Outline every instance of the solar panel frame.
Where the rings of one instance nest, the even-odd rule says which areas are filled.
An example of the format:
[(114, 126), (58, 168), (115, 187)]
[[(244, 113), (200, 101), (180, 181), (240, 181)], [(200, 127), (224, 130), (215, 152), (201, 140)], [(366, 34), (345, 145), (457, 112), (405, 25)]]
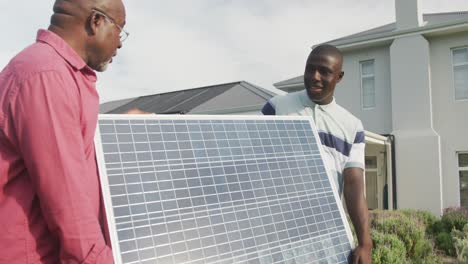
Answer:
[[(236, 121), (259, 120), (274, 120), (278, 121), (282, 120), (289, 121), (293, 120), (306, 121), (310, 124), (324, 167), (333, 192), (333, 197), (336, 204), (346, 232), (347, 237), (351, 247), (354, 248), (354, 241), (349, 224), (348, 224), (346, 215), (336, 188), (332, 174), (324, 161), (323, 163), (324, 152), (322, 144), (321, 144), (315, 124), (311, 118), (300, 116), (257, 116), (251, 115), (247, 116), (207, 115), (127, 115), (101, 114), (98, 121), (107, 120), (182, 120), (232, 120)], [(121, 250), (117, 233), (115, 217), (112, 203), (110, 187), (106, 164), (104, 157), (104, 153), (99, 124), (98, 122), (95, 137), (95, 146), (96, 156), (100, 178), (103, 197), (111, 241), (114, 260), (116, 264), (123, 263), (121, 257)]]

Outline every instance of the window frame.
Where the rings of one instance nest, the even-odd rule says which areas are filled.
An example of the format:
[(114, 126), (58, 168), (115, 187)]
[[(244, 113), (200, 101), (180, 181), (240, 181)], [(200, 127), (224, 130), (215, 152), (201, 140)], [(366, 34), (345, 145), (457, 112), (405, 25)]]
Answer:
[[(360, 83), (361, 99), (360, 97), (361, 102), (361, 106), (362, 110), (366, 110), (375, 109), (377, 105), (376, 98), (377, 100), (376, 85), (376, 80), (375, 63), (375, 59), (369, 59), (365, 60), (359, 61), (360, 75)], [(371, 106), (365, 106), (364, 103), (365, 102), (364, 97), (364, 93), (363, 80), (367, 78), (372, 78), (373, 80), (373, 93), (374, 91), (373, 100), (373, 105)], [(363, 64), (368, 63), (372, 61), (373, 72), (375, 73), (371, 74), (363, 74)]]
[[(451, 63), (452, 69), (451, 67), (452, 73), (452, 80), (453, 86), (452, 86), (454, 94), (454, 100), (457, 101), (468, 101), (468, 97), (464, 98), (457, 99), (455, 81), (455, 68), (457, 67), (464, 66), (468, 66), (468, 61), (467, 61), (463, 63), (456, 64), (454, 61), (454, 51), (461, 50), (466, 50), (467, 54), (468, 52), (468, 46), (463, 46), (459, 47), (451, 48)], [(466, 88), (468, 92), (468, 87), (466, 87)]]
[(458, 190), (460, 202), (460, 206), (468, 207), (468, 203), (467, 205), (462, 205), (461, 188), (460, 173), (463, 171), (468, 171), (468, 165), (466, 166), (460, 166), (460, 156), (465, 154), (468, 155), (468, 152), (466, 151), (459, 151), (461, 152), (457, 152), (457, 167), (459, 183), (459, 190)]

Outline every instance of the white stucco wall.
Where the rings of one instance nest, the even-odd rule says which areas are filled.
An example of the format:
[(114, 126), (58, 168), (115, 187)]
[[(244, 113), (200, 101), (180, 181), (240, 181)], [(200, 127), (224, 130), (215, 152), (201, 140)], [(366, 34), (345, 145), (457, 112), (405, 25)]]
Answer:
[(456, 101), (455, 96), (453, 80), (453, 73), (451, 49), (458, 47), (468, 46), (468, 32), (435, 37), (429, 37), (430, 47), (431, 71), (434, 128), (441, 137), (443, 193), (443, 208), (460, 206), (458, 162), (457, 151), (468, 151), (468, 141), (467, 137), (468, 133), (468, 100), (462, 101)]
[[(345, 73), (344, 77), (336, 88), (336, 98), (338, 103), (361, 119), (366, 130), (381, 134), (389, 134), (392, 130), (392, 121), (390, 81), (390, 55), (388, 46), (382, 46), (361, 50), (344, 52), (344, 57), (343, 70)], [(371, 109), (363, 109), (361, 101), (361, 83), (360, 62), (374, 59), (376, 99), (376, 107)]]
[(430, 68), (430, 57), (429, 42), (419, 34), (414, 36), (404, 37), (394, 40), (390, 48), (391, 68), (392, 121), (393, 133), (396, 139), (395, 144), (395, 155), (397, 186), (397, 198), (398, 208), (412, 208), (428, 210), (437, 215), (442, 214), (442, 190), (440, 137), (433, 127), (432, 102)]

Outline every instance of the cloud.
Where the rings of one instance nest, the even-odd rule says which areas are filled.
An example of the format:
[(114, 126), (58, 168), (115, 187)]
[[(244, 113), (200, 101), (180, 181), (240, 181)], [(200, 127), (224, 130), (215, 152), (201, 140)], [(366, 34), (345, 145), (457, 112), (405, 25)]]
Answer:
[[(366, 28), (363, 19), (357, 19), (352, 23), (344, 22), (348, 12), (359, 12), (358, 8), (352, 6), (345, 1), (339, 1), (345, 8), (337, 9), (335, 3), (320, 4), (320, 9), (311, 1), (216, 1), (202, 0), (187, 2), (180, 6), (180, 1), (167, 1), (159, 6), (151, 1), (130, 2), (128, 6), (128, 23), (131, 36), (120, 52), (117, 62), (110, 71), (102, 75), (100, 88), (104, 95), (114, 91), (114, 98), (134, 96), (141, 95), (241, 80), (245, 80), (267, 88), (272, 88), (272, 84), (283, 79), (293, 77), (301, 73), (304, 61), (312, 45), (328, 40)], [(385, 8), (380, 8), (380, 13), (385, 12)], [(373, 27), (367, 20), (368, 28)], [(387, 15), (387, 20), (391, 21), (391, 16)], [(155, 8), (143, 8), (151, 6)]]
[[(395, 21), (393, 1), (357, 0), (353, 1), (341, 0), (318, 1), (302, 0), (221, 0), (217, 1), (209, 0), (186, 1), (176, 0), (127, 0), (127, 29), (131, 34), (108, 71), (99, 75), (98, 87), (102, 102), (118, 99), (242, 80), (248, 81), (266, 88), (274, 89), (271, 84), (302, 74), (305, 59), (312, 45)], [(33, 41), (38, 28), (47, 26), (52, 8), (53, 0), (20, 0), (10, 1), (2, 0), (0, 21), (2, 25), (15, 24), (4, 29), (5, 40), (0, 43), (0, 67), (4, 67), (11, 56)], [(451, 0), (449, 5), (446, 1), (425, 0), (421, 8), (425, 12), (437, 12), (459, 10), (468, 10), (467, 0)]]

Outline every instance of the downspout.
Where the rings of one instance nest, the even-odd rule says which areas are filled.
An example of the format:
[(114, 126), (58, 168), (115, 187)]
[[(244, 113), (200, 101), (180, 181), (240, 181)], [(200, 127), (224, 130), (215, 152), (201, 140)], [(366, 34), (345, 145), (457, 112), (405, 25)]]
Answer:
[(397, 210), (397, 189), (396, 191), (397, 183), (396, 177), (395, 150), (395, 136), (391, 134), (386, 134), (383, 136), (386, 136), (390, 142), (392, 151), (391, 150), (392, 172), (392, 176), (391, 174), (392, 180), (392, 187), (393, 209)]

